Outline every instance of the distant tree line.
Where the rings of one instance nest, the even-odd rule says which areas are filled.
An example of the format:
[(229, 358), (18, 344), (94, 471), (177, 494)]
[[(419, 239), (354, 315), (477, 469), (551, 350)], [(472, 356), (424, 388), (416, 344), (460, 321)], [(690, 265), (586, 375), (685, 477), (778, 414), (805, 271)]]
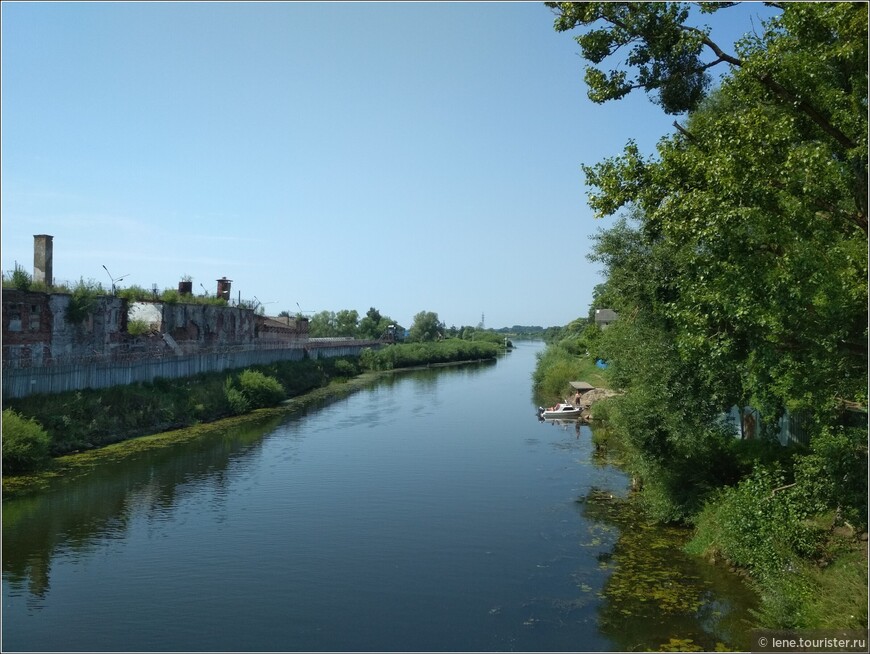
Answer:
[[(407, 329), (389, 316), (382, 314), (376, 307), (371, 307), (361, 319), (357, 310), (321, 311), (309, 316), (309, 336), (313, 338), (348, 337), (367, 340), (386, 339), (391, 333), (400, 341), (424, 343), (449, 339), (458, 339), (472, 341), (486, 341), (503, 344), (506, 335), (539, 335), (545, 333), (542, 327), (520, 327), (495, 329), (485, 329), (480, 326), (447, 326), (434, 311), (421, 311), (415, 314), (411, 325)], [(281, 311), (280, 316), (293, 316), (289, 311)], [(296, 317), (302, 317), (302, 313), (297, 313)]]

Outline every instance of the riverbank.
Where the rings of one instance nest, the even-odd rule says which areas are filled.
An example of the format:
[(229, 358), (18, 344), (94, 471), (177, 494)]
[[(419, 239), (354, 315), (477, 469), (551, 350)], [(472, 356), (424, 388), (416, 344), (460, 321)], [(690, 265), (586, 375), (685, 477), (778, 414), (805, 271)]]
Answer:
[[(759, 627), (774, 629), (866, 628), (868, 615), (867, 584), (866, 476), (867, 472), (866, 429), (833, 424), (820, 429), (808, 446), (782, 446), (776, 439), (742, 440), (713, 420), (708, 425), (694, 416), (676, 416), (664, 411), (656, 389), (665, 386), (657, 379), (659, 386), (641, 385), (629, 386), (627, 394), (596, 403), (595, 418), (607, 420), (603, 434), (592, 436), (597, 448), (617, 450), (621, 467), (632, 476), (633, 497), (650, 518), (661, 524), (679, 524), (691, 531), (684, 551), (724, 566), (746, 577), (762, 598), (755, 618)], [(542, 383), (536, 390), (564, 387), (589, 359), (557, 343), (540, 356), (534, 378)]]
[[(43, 491), (60, 480), (71, 480), (88, 473), (98, 466), (108, 464), (147, 452), (172, 447), (180, 443), (210, 437), (236, 427), (279, 420), (289, 414), (317, 405), (322, 405), (339, 400), (375, 382), (382, 377), (417, 369), (422, 367), (411, 367), (362, 372), (353, 377), (333, 379), (326, 384), (285, 400), (275, 407), (258, 408), (241, 415), (224, 417), (203, 423), (120, 439), (112, 443), (78, 452), (72, 452), (51, 458), (44, 469), (25, 474), (10, 475), (4, 474), (2, 478), (3, 499), (5, 500)], [(481, 363), (481, 359), (432, 364), (432, 367), (460, 366)]]
[(501, 350), (495, 344), (449, 339), (438, 343), (395, 344), (378, 350), (363, 350), (359, 357), (338, 357), (286, 361), (177, 379), (157, 379), (153, 382), (11, 399), (5, 401), (4, 414), (16, 428), (4, 431), (3, 450), (3, 474), (17, 474), (39, 470), (49, 458), (92, 449), (131, 438), (211, 422), (257, 409), (270, 407), (338, 381), (345, 381), (367, 371), (384, 371), (409, 367), (495, 358)]
[[(628, 478), (599, 457), (589, 438), (590, 428), (538, 423), (529, 393), (529, 377), (539, 345), (522, 347), (495, 362), (380, 375), (373, 384), (329, 405), (314, 403), (260, 423), (231, 420), (226, 431), (96, 466), (90, 472), (4, 504), (4, 641), (12, 648), (101, 650), (280, 649), (288, 643), (309, 651), (375, 650), (434, 651), (656, 651), (678, 639), (709, 651), (721, 644), (742, 650), (741, 625), (755, 604), (733, 576), (682, 554), (666, 534), (625, 512), (619, 500), (627, 495)], [(497, 413), (482, 413), (480, 406), (501, 406)], [(343, 384), (323, 391), (343, 393)]]

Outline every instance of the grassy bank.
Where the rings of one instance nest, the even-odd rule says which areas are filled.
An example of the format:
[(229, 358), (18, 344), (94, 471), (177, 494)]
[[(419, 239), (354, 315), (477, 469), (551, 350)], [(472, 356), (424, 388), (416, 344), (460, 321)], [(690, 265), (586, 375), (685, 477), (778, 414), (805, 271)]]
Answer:
[(4, 489), (11, 475), (35, 472), (51, 466), (52, 459), (76, 452), (88, 451), (137, 437), (206, 424), (270, 407), (295, 406), (300, 402), (312, 401), (356, 387), (347, 383), (367, 371), (383, 371), (415, 366), (494, 358), (499, 349), (493, 344), (465, 342), (451, 339), (440, 343), (396, 345), (377, 351), (367, 350), (359, 357), (277, 362), (273, 364), (179, 379), (158, 379), (153, 382), (103, 389), (90, 389), (53, 395), (40, 395), (6, 401), (4, 408), (3, 455)]
[[(57, 456), (107, 445), (128, 438), (211, 422), (257, 409), (276, 405), (285, 400), (327, 385), (333, 381), (350, 378), (362, 372), (357, 359), (324, 359), (320, 360), (286, 361), (246, 369), (204, 374), (182, 379), (158, 379), (151, 382), (101, 389), (91, 389), (51, 395), (38, 395), (6, 401), (4, 407), (38, 423), (49, 435), (49, 455)], [(4, 456), (7, 443), (4, 437)], [(4, 473), (17, 471), (4, 469)]]
[(322, 405), (339, 399), (369, 385), (377, 379), (381, 373), (364, 373), (347, 380), (334, 380), (328, 384), (282, 402), (279, 406), (253, 410), (243, 415), (227, 417), (213, 422), (126, 439), (106, 446), (52, 458), (39, 470), (28, 474), (4, 475), (2, 480), (3, 500), (42, 491), (58, 480), (68, 481), (91, 472), (95, 467), (113, 463), (139, 454), (173, 447), (181, 443), (214, 437), (237, 427), (276, 424), (287, 414), (303, 410), (313, 405)]
[[(633, 476), (636, 502), (657, 522), (690, 526), (693, 535), (685, 550), (743, 574), (758, 592), (761, 602), (756, 617), (758, 627), (781, 629), (861, 628), (867, 625), (867, 427), (831, 425), (818, 429), (808, 446), (791, 445), (783, 448), (776, 439), (740, 440), (713, 418), (707, 420), (697, 405), (694, 413), (678, 413), (668, 408), (680, 405), (671, 398), (680, 390), (677, 382), (651, 376), (648, 384), (621, 386), (626, 394), (605, 400), (595, 417), (607, 419), (607, 427), (597, 446), (618, 448), (621, 466)], [(571, 379), (585, 379), (598, 386), (625, 379), (609, 369), (593, 382), (594, 358), (582, 349), (556, 340), (540, 355), (534, 375), (535, 390), (544, 396), (561, 394)]]
[(561, 345), (549, 345), (543, 352), (538, 353), (537, 357), (538, 361), (532, 377), (534, 392), (539, 401), (548, 404), (559, 401), (567, 395), (570, 381), (585, 381), (598, 388), (610, 388), (607, 371), (596, 366), (595, 357), (571, 354), (570, 350)]

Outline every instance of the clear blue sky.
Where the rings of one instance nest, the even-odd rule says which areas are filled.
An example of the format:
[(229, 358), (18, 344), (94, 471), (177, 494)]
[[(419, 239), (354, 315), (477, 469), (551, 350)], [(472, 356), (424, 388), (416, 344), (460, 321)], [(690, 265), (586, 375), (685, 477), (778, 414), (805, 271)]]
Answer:
[[(476, 325), (484, 312), (487, 326), (560, 325), (587, 314), (600, 266), (588, 262), (589, 236), (609, 222), (593, 220), (580, 167), (619, 153), (630, 138), (649, 154), (674, 121), (642, 95), (601, 106), (587, 100), (579, 47), (570, 34), (554, 32), (552, 12), (540, 3), (2, 3), (2, 270), (10, 271), (16, 261), (32, 274), (34, 234), (53, 234), (55, 281), (96, 280), (109, 287), (105, 266), (125, 286), (174, 288), (185, 273), (213, 294), (219, 277), (234, 279), (232, 298), (260, 299), (267, 313), (375, 308), (407, 327), (419, 310), (435, 311), (448, 326)], [(763, 7), (754, 4), (705, 18), (722, 45), (729, 45)]]

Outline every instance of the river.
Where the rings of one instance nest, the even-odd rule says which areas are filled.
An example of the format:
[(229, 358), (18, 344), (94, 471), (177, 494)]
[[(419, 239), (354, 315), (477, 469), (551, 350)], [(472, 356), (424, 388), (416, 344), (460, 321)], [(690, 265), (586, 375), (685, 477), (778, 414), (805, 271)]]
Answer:
[(117, 462), (38, 494), (3, 503), (3, 651), (584, 651), (660, 649), (669, 646), (746, 649), (749, 613), (755, 598), (734, 575), (680, 553), (681, 532), (642, 525), (621, 508), (629, 484), (626, 476), (594, 451), (589, 428), (540, 423), (535, 417), (530, 378), (541, 344), (524, 342), (496, 363), (398, 373), (338, 401)]

